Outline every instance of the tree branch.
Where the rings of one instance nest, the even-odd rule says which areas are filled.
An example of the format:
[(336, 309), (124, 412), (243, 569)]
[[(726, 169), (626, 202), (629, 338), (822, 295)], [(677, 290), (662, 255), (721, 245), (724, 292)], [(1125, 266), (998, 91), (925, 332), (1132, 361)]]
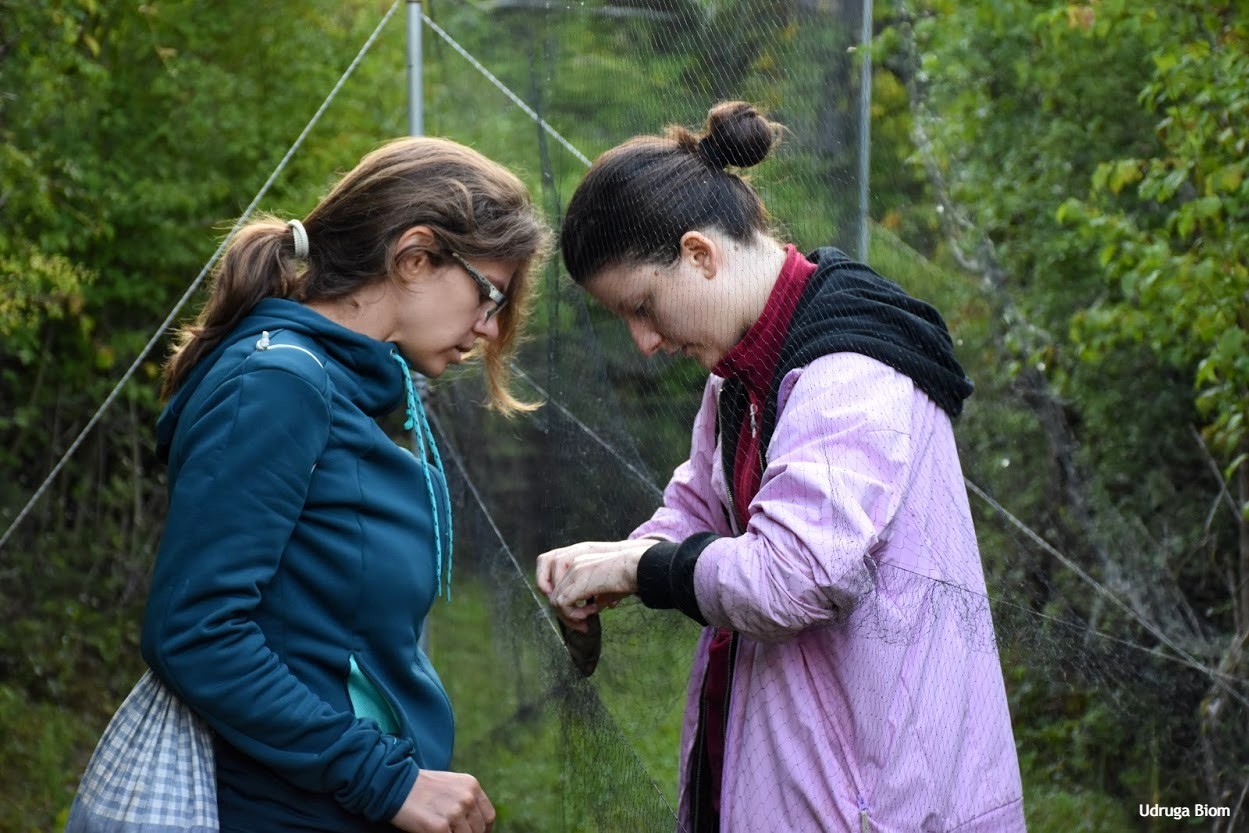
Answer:
[(1219, 492), (1234, 515), (1240, 518), (1240, 512), (1230, 492), (1217, 462), (1200, 433), (1195, 427), (1190, 426), (1190, 431), (1196, 442), (1219, 487)]

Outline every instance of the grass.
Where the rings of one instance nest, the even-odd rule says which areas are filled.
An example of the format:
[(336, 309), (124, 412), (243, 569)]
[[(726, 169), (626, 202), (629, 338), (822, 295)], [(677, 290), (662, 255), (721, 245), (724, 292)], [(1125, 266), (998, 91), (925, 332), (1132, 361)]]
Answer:
[(98, 737), (99, 728), (88, 725), (81, 716), (49, 704), (31, 703), (19, 692), (8, 686), (0, 685), (0, 772), (6, 786), (0, 790), (0, 833), (28, 833), (62, 829), (78, 778)]

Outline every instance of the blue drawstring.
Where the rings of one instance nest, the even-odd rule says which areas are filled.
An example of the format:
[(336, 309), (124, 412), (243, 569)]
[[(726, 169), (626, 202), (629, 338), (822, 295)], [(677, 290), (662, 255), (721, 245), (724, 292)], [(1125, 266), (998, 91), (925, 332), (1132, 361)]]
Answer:
[[(431, 503), (435, 543), (436, 596), (442, 595), (443, 581), (443, 547), (440, 526), (440, 503), (437, 499), (429, 471), (427, 443), (433, 454), (436, 467), (446, 484), (446, 474), (430, 423), (413, 384), (409, 366), (396, 350), (390, 354), (402, 369), (406, 396), (406, 419), (403, 428), (413, 433), (420, 447), (420, 459)], [(449, 603), (451, 596), (451, 578), (453, 554), (453, 525), (448, 511), (446, 589), (446, 597)]]
[[(425, 433), (429, 440), (429, 447), (432, 451), (436, 467), (443, 479), (443, 483), (448, 483), (446, 473), (427, 413), (422, 406), (417, 411)], [(451, 599), (451, 579), (453, 563), (454, 546), (453, 527), (450, 512), (450, 499), (448, 493), (448, 520), (447, 543), (446, 580), (446, 598), (449, 603)], [(438, 534), (437, 518), (435, 518), (435, 534)], [(439, 553), (439, 563), (442, 557)]]

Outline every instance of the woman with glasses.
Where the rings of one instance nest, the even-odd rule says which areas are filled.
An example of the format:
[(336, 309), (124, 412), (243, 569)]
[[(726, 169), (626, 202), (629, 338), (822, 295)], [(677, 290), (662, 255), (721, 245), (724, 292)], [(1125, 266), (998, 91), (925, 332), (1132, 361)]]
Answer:
[(679, 829), (692, 833), (784, 831), (1005, 833), (1024, 830), (1019, 770), (980, 559), (951, 425), (971, 391), (938, 311), (834, 248), (804, 254), (776, 237), (758, 194), (737, 171), (763, 161), (777, 137), (777, 127), (744, 102), (715, 106), (702, 135), (674, 127), (666, 137), (637, 137), (600, 156), (577, 188), (566, 213), (560, 244), (572, 279), (626, 322), (639, 350), (693, 356), (710, 374), (694, 426), (689, 460), (675, 470), (658, 511), (625, 541), (582, 543), (539, 556), (536, 579), (567, 627), (586, 630), (588, 617), (634, 592), (647, 607), (676, 610), (704, 626), (692, 670), (683, 731)]
[[(210, 296), (194, 325), (186, 327), (165, 369), (166, 408), (159, 422), (160, 452), (169, 463), (169, 513), (152, 580), (142, 635), (142, 653), (155, 674), (214, 729), (219, 819), (223, 832), (488, 830), (495, 813), (479, 784), (468, 774), (449, 772), (453, 725), (448, 697), (418, 642), (426, 613), (451, 579), (452, 526), (447, 488), (436, 447), (410, 372), (436, 377), (474, 352), (482, 357), (493, 406), (506, 412), (530, 408), (508, 392), (507, 359), (526, 316), (533, 265), (543, 257), (550, 236), (519, 179), (476, 152), (444, 139), (397, 140), (364, 157), (302, 221), (255, 220), (236, 233), (216, 272)], [(374, 419), (403, 407), (419, 452), (392, 443)]]

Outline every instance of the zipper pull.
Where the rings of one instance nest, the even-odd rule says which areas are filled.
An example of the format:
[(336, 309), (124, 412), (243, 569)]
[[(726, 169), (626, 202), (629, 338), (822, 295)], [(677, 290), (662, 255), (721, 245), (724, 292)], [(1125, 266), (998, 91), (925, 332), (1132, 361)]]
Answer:
[(749, 407), (749, 414), (752, 439), (758, 437), (758, 429), (756, 417), (757, 412), (757, 408), (754, 402), (752, 401)]
[(860, 833), (871, 833), (871, 824), (868, 812), (869, 809), (865, 798), (861, 794), (858, 797), (858, 806), (860, 813)]
[(255, 346), (257, 350), (262, 351), (269, 349), (270, 345), (270, 335), (269, 331), (262, 331), (262, 336), (257, 342)]

